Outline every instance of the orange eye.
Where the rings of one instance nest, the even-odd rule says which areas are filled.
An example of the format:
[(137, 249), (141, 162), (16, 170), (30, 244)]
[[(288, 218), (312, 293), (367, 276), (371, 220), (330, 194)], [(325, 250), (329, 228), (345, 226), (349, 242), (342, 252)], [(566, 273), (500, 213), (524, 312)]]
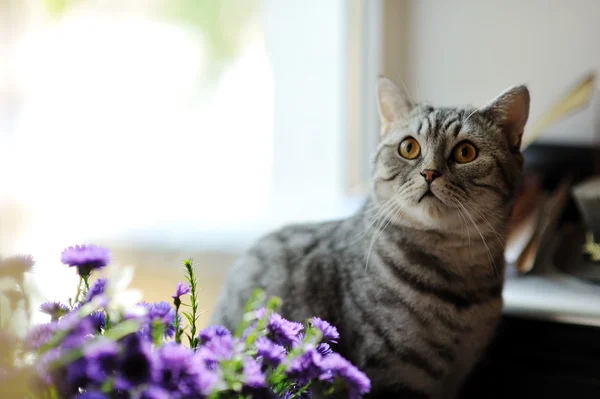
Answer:
[(411, 137), (410, 137), (403, 140), (400, 144), (399, 149), (399, 153), (402, 157), (410, 160), (414, 159), (418, 157), (420, 153), (420, 146), (417, 140)]
[(465, 141), (460, 143), (454, 148), (453, 153), (454, 160), (458, 163), (468, 163), (473, 161), (477, 157), (478, 153), (476, 147), (472, 144)]

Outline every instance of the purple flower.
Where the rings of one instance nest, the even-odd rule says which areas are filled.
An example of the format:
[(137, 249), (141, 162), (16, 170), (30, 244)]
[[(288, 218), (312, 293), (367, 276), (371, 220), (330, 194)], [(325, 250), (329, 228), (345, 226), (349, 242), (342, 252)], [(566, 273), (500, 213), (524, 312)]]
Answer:
[(199, 387), (199, 393), (204, 396), (208, 396), (213, 390), (219, 381), (220, 378), (216, 372), (207, 370), (201, 373), (200, 372)]
[(117, 344), (104, 338), (100, 338), (86, 346), (83, 350), (83, 355), (87, 361), (86, 362), (86, 374), (91, 380), (101, 385), (116, 366), (119, 350)]
[(321, 376), (324, 372), (322, 365), (323, 358), (316, 349), (309, 348), (301, 355), (292, 359), (287, 369), (287, 374), (291, 377), (296, 379), (301, 383)]
[(282, 346), (274, 343), (265, 337), (261, 337), (256, 341), (255, 346), (257, 350), (257, 355), (263, 359), (266, 362), (274, 366), (278, 366), (286, 357), (286, 349)]
[(80, 322), (81, 319), (78, 314), (79, 307), (77, 307), (68, 313), (58, 321), (58, 326), (61, 330), (65, 331), (74, 329)]
[(217, 337), (232, 336), (229, 330), (223, 326), (219, 325), (212, 325), (205, 328), (199, 332), (198, 337), (201, 344), (205, 344)]
[(137, 334), (133, 334), (126, 337), (122, 340), (122, 346), (126, 350), (119, 360), (118, 371), (118, 377), (115, 381), (115, 385), (117, 389), (126, 390), (150, 382), (155, 372), (156, 364), (156, 360), (154, 354), (151, 350), (151, 345), (147, 340), (143, 339)]
[(323, 356), (326, 356), (334, 352), (332, 350), (329, 345), (330, 344), (325, 343), (321, 343), (317, 346), (316, 350)]
[(144, 303), (141, 305), (145, 306), (148, 312), (146, 316), (147, 325), (140, 329), (142, 334), (148, 334), (149, 338), (151, 335), (151, 328), (154, 321), (159, 321), (164, 327), (164, 337), (172, 337), (174, 334), (174, 329), (175, 311), (169, 303), (162, 301), (161, 302), (151, 303)]
[(211, 350), (205, 347), (201, 346), (196, 349), (196, 355), (199, 360), (202, 364), (204, 368), (208, 370), (213, 371), (217, 369), (219, 360), (220, 360), (218, 356), (214, 354)]
[(109, 399), (109, 397), (103, 393), (99, 391), (86, 391), (74, 397), (77, 399)]
[(266, 381), (265, 377), (261, 371), (261, 366), (254, 359), (250, 357), (246, 357), (243, 361), (243, 381), (245, 386), (252, 389), (258, 389), (266, 387)]
[(273, 313), (269, 318), (267, 329), (272, 340), (281, 345), (292, 347), (300, 341), (299, 335), (303, 328), (302, 324), (286, 320), (277, 313)]
[(290, 399), (294, 398), (301, 399), (308, 399), (312, 397), (312, 392), (308, 389), (306, 389), (299, 394), (298, 391), (302, 388), (304, 387), (301, 386), (295, 385), (286, 391), (281, 394), (278, 399)]
[(234, 340), (231, 335), (224, 335), (222, 336), (216, 336), (209, 341), (205, 342), (202, 347), (206, 349), (218, 360), (228, 359), (233, 355)]
[(228, 334), (228, 335), (215, 336), (209, 340), (202, 343), (198, 348), (196, 353), (199, 361), (207, 370), (215, 371), (217, 368), (219, 361), (231, 359), (233, 354), (234, 340), (232, 336)]
[(200, 347), (195, 354), (194, 361), (199, 371), (198, 391), (201, 395), (208, 396), (219, 382), (221, 378), (214, 355), (205, 347)]
[(57, 328), (57, 323), (46, 323), (44, 324), (39, 324), (32, 327), (28, 332), (25, 338), (25, 344), (28, 349), (33, 350), (37, 350), (47, 343), (53, 335)]
[(59, 361), (64, 353), (61, 348), (52, 348), (43, 354), (36, 360), (35, 367), (37, 378), (34, 383), (37, 388), (44, 390), (51, 386), (59, 393), (58, 397), (75, 397), (79, 392), (79, 387), (84, 388), (89, 381), (86, 376), (85, 367), (86, 360), (83, 357), (64, 365)]
[(80, 347), (91, 338), (96, 330), (91, 317), (80, 318), (76, 311), (73, 311), (58, 321), (58, 328), (63, 331), (67, 331), (68, 333), (61, 343), (61, 347), (72, 349)]
[(339, 378), (345, 381), (350, 399), (356, 399), (361, 397), (370, 391), (371, 385), (370, 381), (367, 376), (354, 366), (347, 360), (337, 353), (333, 353), (323, 359), (321, 366), (325, 371), (320, 378), (324, 380), (327, 380), (333, 377)]
[(106, 316), (104, 312), (102, 311), (97, 311), (93, 312), (88, 316), (91, 320), (92, 324), (94, 328), (97, 332), (101, 332), (103, 328), (104, 330), (106, 320)]
[(324, 340), (328, 342), (336, 343), (340, 336), (336, 327), (335, 327), (328, 322), (317, 317), (313, 317), (310, 322), (312, 326), (321, 330), (322, 335)]
[(171, 297), (175, 300), (179, 300), (181, 296), (182, 296), (186, 295), (190, 293), (190, 287), (189, 285), (184, 283), (178, 282), (176, 288), (176, 293)]
[[(79, 388), (85, 388), (91, 381), (87, 373), (87, 359), (83, 358), (83, 357), (69, 363), (65, 366), (66, 374), (65, 378), (61, 378), (61, 382), (59, 383), (62, 387), (61, 391), (68, 392), (70, 397), (77, 392)], [(57, 381), (60, 378), (56, 378)]]
[(0, 277), (10, 277), (15, 278), (18, 282), (22, 282), (23, 277), (23, 273), (31, 271), (35, 263), (33, 257), (29, 255), (17, 255), (1, 260), (0, 261)]
[[(197, 353), (183, 346), (171, 342), (160, 347), (157, 353), (157, 366), (154, 376), (154, 385), (170, 395), (166, 397), (182, 397), (187, 398), (198, 397), (199, 394), (206, 396), (211, 393), (212, 390), (219, 378), (216, 370), (207, 368), (207, 360), (202, 354), (206, 354), (206, 348), (201, 348)], [(158, 399), (164, 396), (157, 396)]]
[(52, 377), (53, 373), (53, 369), (55, 362), (59, 359), (61, 354), (60, 349), (55, 348), (49, 350), (42, 355), (36, 360), (35, 365), (35, 370), (38, 378), (38, 382), (45, 387), (52, 385), (53, 382)]
[(151, 386), (144, 391), (140, 394), (139, 399), (170, 399), (171, 395), (165, 390), (159, 387), (157, 387)]
[(86, 277), (90, 275), (91, 271), (105, 267), (110, 262), (109, 253), (107, 249), (93, 245), (75, 245), (77, 246), (65, 248), (61, 255), (61, 262), (72, 267), (77, 267), (79, 275), (83, 277)]
[(197, 358), (193, 351), (181, 345), (170, 343), (161, 346), (158, 352), (158, 366), (154, 382), (174, 396), (191, 397), (195, 396), (201, 388), (200, 383), (200, 373), (209, 371), (205, 369), (201, 363), (201, 359)]
[(262, 319), (266, 314), (266, 310), (263, 306), (263, 308), (260, 308), (255, 311), (255, 317), (258, 319)]
[(105, 289), (106, 285), (106, 279), (102, 278), (98, 278), (90, 288), (88, 292), (86, 297), (85, 302), (91, 302), (94, 297), (104, 294)]
[(43, 313), (50, 315), (52, 321), (57, 321), (61, 317), (67, 314), (70, 310), (68, 306), (59, 302), (46, 302), (41, 305), (39, 310)]

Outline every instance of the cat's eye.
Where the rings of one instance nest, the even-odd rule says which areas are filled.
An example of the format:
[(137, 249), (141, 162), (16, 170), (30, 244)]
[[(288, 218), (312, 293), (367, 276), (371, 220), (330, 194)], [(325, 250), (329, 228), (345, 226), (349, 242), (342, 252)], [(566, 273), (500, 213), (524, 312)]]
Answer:
[(475, 146), (467, 141), (463, 141), (456, 146), (453, 151), (453, 155), (454, 159), (457, 163), (468, 163), (473, 161), (478, 156), (478, 152)]
[(403, 140), (400, 144), (399, 149), (399, 153), (402, 157), (410, 160), (414, 159), (418, 157), (420, 153), (420, 146), (417, 140), (411, 137), (410, 137)]

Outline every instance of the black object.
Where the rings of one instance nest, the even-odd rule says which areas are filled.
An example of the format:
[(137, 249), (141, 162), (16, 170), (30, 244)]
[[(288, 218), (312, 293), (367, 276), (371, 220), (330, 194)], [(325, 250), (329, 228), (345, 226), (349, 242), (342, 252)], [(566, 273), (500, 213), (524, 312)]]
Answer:
[[(600, 172), (600, 147), (554, 145), (556, 144), (531, 144), (524, 152), (525, 159), (524, 170), (536, 172), (543, 178), (543, 188), (551, 191), (559, 185), (563, 178), (569, 175), (573, 178), (573, 183), (577, 183)], [(563, 220), (568, 221), (576, 221), (580, 220), (580, 214), (578, 209), (572, 196), (570, 195), (567, 201), (563, 215)]]
[(504, 317), (500, 324), (495, 338), (480, 363), (469, 377), (463, 389), (460, 399), (538, 399), (562, 399), (566, 398), (589, 399), (600, 399), (600, 328), (532, 320), (510, 317)]

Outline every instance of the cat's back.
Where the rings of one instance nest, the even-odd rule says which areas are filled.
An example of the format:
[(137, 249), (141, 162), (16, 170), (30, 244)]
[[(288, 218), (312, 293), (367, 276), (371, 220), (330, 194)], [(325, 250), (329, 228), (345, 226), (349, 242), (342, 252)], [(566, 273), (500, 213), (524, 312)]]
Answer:
[(339, 262), (335, 258), (343, 257), (345, 253), (353, 250), (352, 243), (353, 219), (317, 223), (289, 225), (266, 235), (260, 239), (231, 266), (213, 312), (211, 322), (232, 328), (238, 323), (242, 315), (243, 308), (255, 288), (263, 289), (267, 296), (277, 296), (283, 299), (283, 307), (280, 312), (285, 316), (292, 319), (301, 320), (315, 314), (325, 315), (329, 312), (321, 306), (318, 296), (322, 293), (321, 288), (337, 278)]

